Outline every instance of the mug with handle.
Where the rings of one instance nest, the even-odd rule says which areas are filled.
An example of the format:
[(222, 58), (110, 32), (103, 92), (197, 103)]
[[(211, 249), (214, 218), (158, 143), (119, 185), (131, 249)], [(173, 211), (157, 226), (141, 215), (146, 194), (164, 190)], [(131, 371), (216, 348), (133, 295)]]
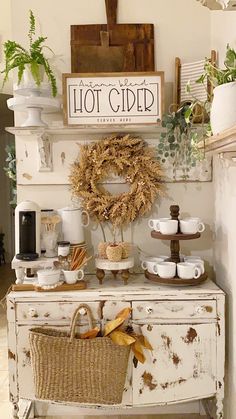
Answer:
[[(143, 270), (148, 270), (148, 272), (156, 275), (158, 274), (158, 269), (157, 267), (158, 261), (144, 260), (141, 265)], [(159, 260), (162, 261), (162, 259)]]
[(178, 277), (182, 279), (197, 279), (201, 276), (202, 272), (201, 266), (197, 265), (193, 263), (183, 262), (177, 264), (177, 269)]
[(196, 258), (195, 260), (193, 257), (187, 258), (189, 257), (185, 258), (184, 257), (184, 261), (189, 263), (192, 264), (193, 264), (200, 267), (201, 269), (201, 273), (204, 274), (205, 270), (204, 261), (201, 259)]
[(199, 218), (195, 217), (196, 218), (187, 218), (180, 220), (180, 229), (181, 233), (186, 234), (192, 234), (201, 233), (205, 230), (205, 226), (204, 224)]
[(156, 231), (159, 231), (158, 228), (159, 223), (162, 221), (167, 221), (171, 219), (169, 218), (161, 218), (159, 219), (149, 219), (148, 224), (149, 228), (150, 228)]
[(80, 270), (73, 270), (69, 271), (67, 270), (63, 270), (64, 277), (67, 284), (74, 284), (78, 281), (82, 280), (84, 277), (84, 273), (83, 269), (78, 269)]
[(178, 230), (178, 222), (177, 220), (169, 219), (167, 220), (159, 220), (159, 221), (156, 225), (156, 231), (161, 232), (159, 233), (169, 235), (176, 234)]

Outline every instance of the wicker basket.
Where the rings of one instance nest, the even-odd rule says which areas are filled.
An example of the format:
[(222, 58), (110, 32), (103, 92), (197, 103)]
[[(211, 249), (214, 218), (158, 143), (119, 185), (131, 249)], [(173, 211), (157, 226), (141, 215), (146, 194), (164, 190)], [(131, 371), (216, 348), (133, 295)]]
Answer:
[(76, 322), (82, 307), (86, 310), (89, 322), (89, 327), (92, 328), (92, 315), (90, 309), (87, 305), (81, 304), (76, 310), (73, 316), (69, 334), (54, 329), (36, 328), (30, 330), (29, 338), (32, 363), (35, 386), (36, 397), (42, 399), (58, 401), (66, 401), (84, 403), (109, 404), (121, 404), (125, 380), (130, 349), (130, 346), (119, 346), (113, 343), (109, 337), (99, 337), (87, 340), (78, 338), (75, 334)]

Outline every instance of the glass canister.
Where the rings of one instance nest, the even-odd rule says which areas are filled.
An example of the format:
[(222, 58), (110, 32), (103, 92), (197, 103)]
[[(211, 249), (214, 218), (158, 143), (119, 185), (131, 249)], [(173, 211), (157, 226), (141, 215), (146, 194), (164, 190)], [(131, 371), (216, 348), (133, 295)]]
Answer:
[(62, 256), (65, 257), (69, 255), (70, 251), (70, 242), (68, 241), (59, 241), (58, 244), (58, 256)]

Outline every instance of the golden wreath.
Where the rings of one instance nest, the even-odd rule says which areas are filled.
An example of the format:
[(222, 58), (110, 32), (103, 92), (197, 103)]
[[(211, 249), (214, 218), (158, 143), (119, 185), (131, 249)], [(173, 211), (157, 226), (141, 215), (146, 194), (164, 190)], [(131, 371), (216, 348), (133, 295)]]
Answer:
[[(112, 136), (93, 143), (80, 146), (80, 151), (79, 158), (74, 162), (69, 179), (72, 186), (72, 192), (73, 196), (82, 199), (84, 208), (88, 211), (90, 215), (101, 222), (105, 221), (109, 221), (116, 227), (120, 227), (133, 221), (138, 217), (147, 213), (151, 208), (158, 194), (161, 194), (163, 181), (160, 166), (154, 155), (154, 150), (150, 148), (144, 140), (127, 135), (123, 136)], [(130, 185), (130, 190), (126, 193), (122, 193), (118, 195), (113, 195), (102, 187), (101, 182), (110, 176), (112, 173), (121, 177), (125, 178)]]

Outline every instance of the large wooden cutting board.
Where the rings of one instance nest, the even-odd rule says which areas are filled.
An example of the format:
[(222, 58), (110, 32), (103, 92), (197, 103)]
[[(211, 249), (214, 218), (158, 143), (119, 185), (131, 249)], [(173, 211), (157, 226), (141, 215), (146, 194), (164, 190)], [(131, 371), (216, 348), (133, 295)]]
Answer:
[[(107, 24), (75, 25), (71, 25), (71, 72), (76, 73), (82, 72), (85, 73), (97, 72), (146, 71), (155, 71), (154, 56), (154, 24), (116, 24), (117, 0), (105, 0), (107, 17)], [(104, 42), (104, 33), (107, 33), (106, 42)]]

